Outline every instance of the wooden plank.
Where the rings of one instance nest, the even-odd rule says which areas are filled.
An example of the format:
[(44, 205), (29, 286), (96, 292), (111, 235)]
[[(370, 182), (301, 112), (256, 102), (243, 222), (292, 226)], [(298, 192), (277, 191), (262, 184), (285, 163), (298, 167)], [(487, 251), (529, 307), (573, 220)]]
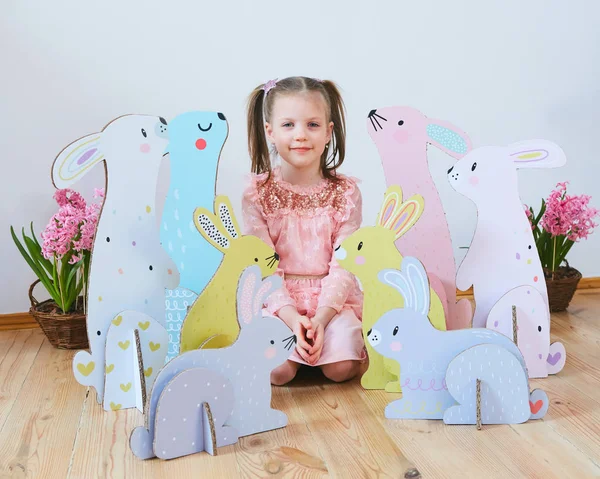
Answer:
[(236, 447), (236, 455), (240, 472), (243, 477), (264, 477), (268, 475), (274, 475), (278, 477), (294, 477), (313, 478), (328, 477), (328, 470), (320, 454), (316, 443), (302, 413), (293, 396), (293, 392), (298, 392), (297, 388), (291, 387), (273, 387), (272, 407), (286, 412), (288, 416), (288, 425), (284, 428), (241, 438)]
[(12, 331), (0, 331), (0, 363), (8, 352), (10, 346), (14, 341), (18, 331), (10, 330)]
[(597, 393), (591, 397), (571, 387), (568, 381), (559, 374), (543, 380), (532, 381), (532, 385), (537, 385), (547, 392), (551, 404), (548, 412), (544, 420), (557, 434), (563, 437), (596, 463), (600, 465), (600, 410)]
[(134, 477), (194, 477), (200, 475), (208, 477), (237, 477), (238, 471), (235, 456), (234, 446), (220, 448), (216, 457), (210, 456), (205, 452), (168, 461), (164, 461), (157, 458), (143, 461), (134, 456), (129, 446), (129, 437), (133, 429), (144, 424), (143, 415), (135, 409), (106, 412), (96, 401), (95, 392), (91, 392), (87, 398), (81, 419), (77, 439), (73, 447), (73, 462), (67, 477), (75, 479), (93, 477), (113, 478)]
[(294, 385), (302, 392), (295, 393), (295, 399), (304, 416), (317, 446), (332, 477), (404, 477), (405, 472), (415, 467), (389, 436), (361, 399), (361, 388), (359, 378), (340, 384), (331, 383), (325, 380), (318, 380), (317, 384), (299, 382)]
[(0, 331), (12, 330), (27, 329), (39, 328), (38, 324), (33, 317), (28, 313), (18, 313), (6, 314), (0, 315)]
[(22, 388), (0, 434), (0, 478), (10, 474), (19, 477), (66, 477), (81, 412), (86, 390), (75, 381), (72, 372), (72, 352), (56, 349), (44, 340), (25, 383)]
[(448, 426), (439, 420), (405, 420), (385, 419), (384, 414), (385, 405), (397, 398), (380, 391), (364, 391), (364, 399), (370, 410), (372, 416), (377, 418), (383, 425), (386, 431), (414, 462), (423, 477), (449, 478), (460, 477), (525, 477), (525, 475), (511, 465), (511, 461), (502, 450), (502, 441), (508, 440), (514, 442), (516, 435), (510, 431), (510, 426), (483, 426), (482, 431), (477, 431), (475, 426)]
[(46, 338), (40, 330), (24, 330), (6, 334), (7, 340), (3, 340), (0, 349), (0, 434), (5, 424), (15, 405), (18, 395), (27, 379), (41, 346)]

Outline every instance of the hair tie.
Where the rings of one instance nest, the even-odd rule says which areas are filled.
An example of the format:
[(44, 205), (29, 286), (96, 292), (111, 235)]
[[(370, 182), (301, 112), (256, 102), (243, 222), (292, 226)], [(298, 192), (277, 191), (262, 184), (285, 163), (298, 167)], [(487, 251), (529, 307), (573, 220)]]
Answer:
[(262, 89), (263, 89), (265, 93), (265, 97), (269, 92), (269, 91), (275, 87), (278, 79), (273, 79), (275, 80), (270, 80), (266, 83), (263, 85)]

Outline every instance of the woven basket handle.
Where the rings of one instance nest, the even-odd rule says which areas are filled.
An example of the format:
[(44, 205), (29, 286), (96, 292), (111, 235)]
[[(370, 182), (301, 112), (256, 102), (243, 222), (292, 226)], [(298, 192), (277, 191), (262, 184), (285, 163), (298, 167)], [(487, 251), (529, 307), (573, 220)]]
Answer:
[(34, 309), (39, 303), (39, 301), (33, 296), (33, 292), (36, 285), (41, 282), (38, 278), (37, 280), (32, 283), (29, 289), (29, 293), (28, 293), (31, 304)]

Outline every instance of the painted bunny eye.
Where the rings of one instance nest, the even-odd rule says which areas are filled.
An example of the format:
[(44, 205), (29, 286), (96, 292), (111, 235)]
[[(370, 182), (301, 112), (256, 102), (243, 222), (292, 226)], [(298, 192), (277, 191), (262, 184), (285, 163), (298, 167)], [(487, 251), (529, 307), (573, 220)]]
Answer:
[(98, 337), (99, 336), (101, 335), (101, 331), (98, 330), (97, 333)]
[(358, 244), (358, 248), (356, 248), (360, 251), (361, 250), (363, 246), (363, 242), (361, 242)]
[(541, 324), (539, 327), (538, 325), (538, 332), (541, 332), (542, 330)]
[(532, 248), (532, 246), (530, 245), (528, 245), (528, 249), (531, 250)]
[(207, 128), (203, 128), (199, 122), (198, 126), (199, 130), (204, 132), (208, 131), (212, 128), (212, 124), (211, 122)]
[(151, 271), (153, 270), (153, 266), (151, 264), (149, 267), (150, 272)]
[(147, 137), (147, 133), (146, 133), (145, 129), (142, 128), (141, 131), (142, 135), (146, 138)]
[(476, 167), (477, 167), (477, 163), (476, 162), (474, 163), (473, 164), (471, 168), (471, 171), (475, 171)]
[(398, 326), (396, 326), (393, 331), (393, 336), (396, 336), (399, 330)]
[(258, 258), (254, 258), (254, 260), (257, 264), (258, 260), (259, 262)]
[(399, 120), (398, 123), (399, 126), (401, 126), (405, 123), (404, 122), (403, 120)]
[(274, 339), (273, 341), (272, 339), (270, 342), (271, 345), (274, 345), (275, 343)]

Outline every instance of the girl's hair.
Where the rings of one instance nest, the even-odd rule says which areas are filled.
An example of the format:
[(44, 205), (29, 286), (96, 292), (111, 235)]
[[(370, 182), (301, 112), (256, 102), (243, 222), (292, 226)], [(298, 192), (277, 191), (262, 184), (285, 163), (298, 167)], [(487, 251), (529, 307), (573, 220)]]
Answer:
[(328, 80), (319, 80), (307, 77), (297, 76), (286, 78), (275, 83), (270, 81), (268, 85), (261, 85), (254, 89), (249, 98), (247, 111), (248, 129), (248, 146), (252, 164), (252, 172), (258, 174), (267, 172), (269, 180), (271, 172), (271, 166), (269, 150), (264, 129), (264, 122), (271, 122), (273, 106), (278, 96), (311, 92), (319, 92), (325, 101), (329, 118), (334, 124), (330, 148), (325, 148), (320, 160), (321, 172), (326, 179), (336, 179), (335, 170), (341, 166), (345, 157), (345, 140), (346, 136), (345, 109), (341, 95), (336, 85)]

